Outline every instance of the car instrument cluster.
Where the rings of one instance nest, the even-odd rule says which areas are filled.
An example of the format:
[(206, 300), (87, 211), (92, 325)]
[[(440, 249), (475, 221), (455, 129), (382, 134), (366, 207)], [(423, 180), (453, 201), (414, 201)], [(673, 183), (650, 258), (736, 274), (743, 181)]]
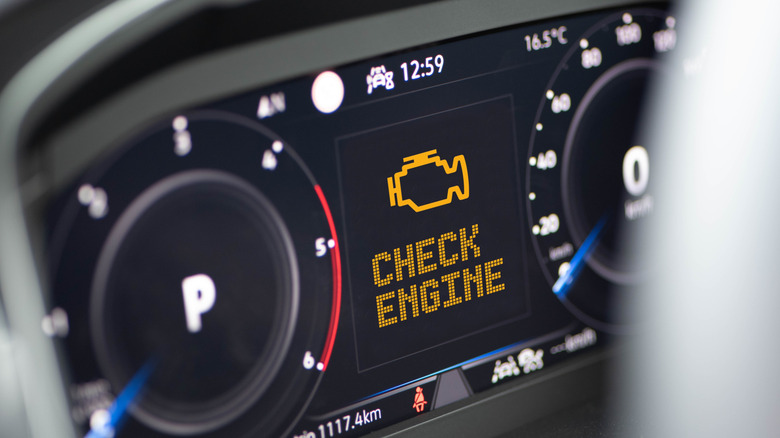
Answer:
[(531, 379), (632, 329), (615, 308), (648, 273), (632, 256), (630, 235), (641, 231), (654, 214), (652, 150), (637, 134), (644, 96), (653, 77), (664, 72), (659, 60), (676, 46), (676, 19), (660, 6), (592, 12), (457, 38), (328, 69), (180, 109), (142, 126), (91, 161), (46, 207), (46, 260), (51, 287), (50, 308), (43, 327), (59, 342), (70, 378), (68, 393), (73, 420), (84, 435), (131, 437), (274, 437), (323, 438), (358, 436), (453, 405), (467, 405), (474, 396)]

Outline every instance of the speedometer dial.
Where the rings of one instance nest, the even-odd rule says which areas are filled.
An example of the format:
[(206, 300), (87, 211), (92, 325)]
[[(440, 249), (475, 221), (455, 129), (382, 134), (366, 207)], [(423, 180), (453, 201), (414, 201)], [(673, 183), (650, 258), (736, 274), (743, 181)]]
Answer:
[(530, 228), (538, 258), (553, 292), (570, 310), (587, 323), (608, 330), (621, 330), (625, 325), (609, 312), (611, 301), (618, 299), (646, 275), (646, 268), (632, 259), (630, 236), (640, 232), (652, 217), (654, 207), (652, 153), (648, 146), (639, 142), (637, 124), (650, 78), (659, 69), (656, 54), (671, 50), (676, 42), (675, 19), (658, 11), (636, 10), (616, 14), (594, 25), (575, 42), (554, 73), (541, 100), (530, 142), (527, 179)]

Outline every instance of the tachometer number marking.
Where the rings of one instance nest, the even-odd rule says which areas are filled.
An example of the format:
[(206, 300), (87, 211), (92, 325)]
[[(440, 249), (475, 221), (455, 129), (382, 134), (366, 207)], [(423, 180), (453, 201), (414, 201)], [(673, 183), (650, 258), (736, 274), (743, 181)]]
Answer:
[(266, 149), (264, 152), (261, 163), (262, 167), (267, 170), (271, 171), (275, 170), (278, 164), (278, 159), (276, 158), (276, 154), (280, 154), (284, 148), (282, 141), (276, 140), (272, 144), (271, 149)]
[(275, 170), (278, 164), (278, 161), (274, 153), (269, 149), (264, 152), (262, 160), (262, 167), (267, 170)]
[(312, 355), (310, 351), (306, 351), (303, 361), (303, 367), (306, 369), (311, 369), (313, 368), (315, 364), (315, 360)]
[(269, 95), (264, 95), (260, 98), (257, 111), (257, 115), (258, 119), (264, 119), (272, 116), (275, 114), (285, 112), (286, 108), (286, 103), (285, 94), (282, 92), (276, 92)]
[(326, 255), (329, 249), (334, 248), (336, 242), (332, 239), (326, 239), (322, 237), (315, 240), (315, 248), (316, 250), (315, 255), (318, 257), (322, 257)]

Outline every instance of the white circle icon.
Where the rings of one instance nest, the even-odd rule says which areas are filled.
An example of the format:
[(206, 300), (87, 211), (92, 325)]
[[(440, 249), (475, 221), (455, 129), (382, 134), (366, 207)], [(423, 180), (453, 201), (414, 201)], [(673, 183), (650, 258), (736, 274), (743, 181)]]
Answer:
[(339, 75), (331, 71), (326, 71), (319, 74), (313, 83), (311, 95), (314, 106), (321, 112), (326, 114), (331, 113), (340, 107), (344, 96), (344, 85)]

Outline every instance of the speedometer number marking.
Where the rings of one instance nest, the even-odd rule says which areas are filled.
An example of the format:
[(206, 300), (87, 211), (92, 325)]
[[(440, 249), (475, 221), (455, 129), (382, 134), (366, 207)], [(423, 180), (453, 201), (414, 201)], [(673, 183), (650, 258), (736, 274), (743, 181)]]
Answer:
[(545, 170), (554, 168), (557, 164), (558, 161), (556, 152), (553, 150), (549, 150), (545, 152), (540, 152), (537, 157), (531, 157), (529, 160), (529, 164), (533, 167), (535, 167), (541, 170)]
[(623, 160), (622, 170), (624, 186), (629, 193), (634, 196), (640, 196), (646, 191), (649, 180), (649, 157), (646, 149), (641, 146), (632, 146), (626, 153)]
[(666, 20), (667, 29), (657, 31), (653, 33), (653, 37), (654, 47), (657, 52), (661, 53), (670, 51), (676, 46), (677, 34), (675, 29), (676, 21), (674, 17), (669, 16)]
[(549, 215), (541, 217), (539, 220), (539, 224), (533, 226), (532, 231), (534, 235), (538, 235), (545, 236), (552, 234), (558, 231), (560, 227), (560, 220), (557, 214), (553, 213)]
[(583, 50), (581, 63), (583, 68), (588, 69), (602, 65), (602, 53), (600, 49), (595, 47), (589, 49)]
[(568, 111), (571, 107), (572, 104), (570, 94), (564, 93), (556, 96), (552, 90), (548, 90), (546, 97), (551, 101), (551, 110), (556, 114)]
[(618, 46), (625, 46), (637, 43), (641, 40), (642, 34), (641, 28), (638, 23), (633, 22), (633, 18), (630, 13), (625, 13), (623, 16), (624, 25), (616, 27), (615, 30)]

